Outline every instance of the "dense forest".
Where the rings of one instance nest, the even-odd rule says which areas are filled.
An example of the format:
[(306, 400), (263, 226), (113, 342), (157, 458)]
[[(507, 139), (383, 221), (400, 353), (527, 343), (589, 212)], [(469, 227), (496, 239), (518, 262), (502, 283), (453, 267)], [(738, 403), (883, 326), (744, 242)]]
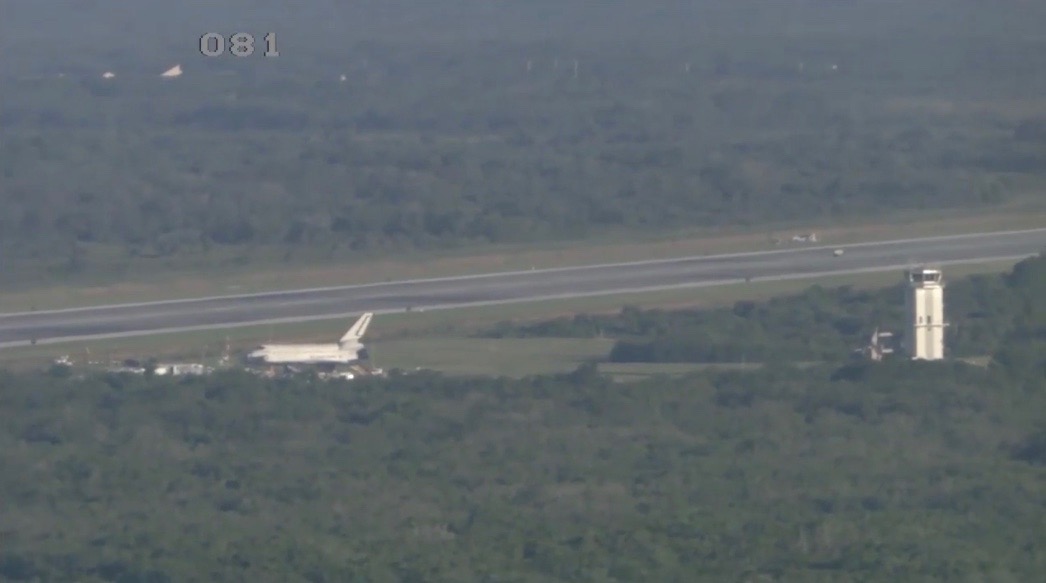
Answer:
[[(0, 286), (15, 282), (35, 268), (75, 274), (136, 257), (168, 262), (231, 251), (248, 258), (277, 247), (288, 261), (308, 253), (338, 259), (402, 250), (581, 237), (610, 232), (880, 214), (899, 208), (990, 208), (1046, 186), (1046, 3), (1014, 0), (688, 1), (419, 0), (282, 2), (275, 0), (141, 0), (117, 14), (104, 0), (4, 0), (0, 37)], [(946, 296), (952, 356), (992, 356), (989, 364), (847, 361), (876, 325), (899, 332), (903, 290), (811, 289), (800, 295), (712, 310), (626, 310), (526, 325), (503, 323), (488, 336), (609, 336), (620, 339), (611, 357), (621, 361), (767, 362), (763, 368), (617, 383), (587, 364), (568, 374), (510, 378), (463, 378), (424, 373), (328, 382), (307, 376), (271, 380), (240, 372), (186, 378), (80, 373), (61, 366), (42, 372), (0, 372), (0, 582), (340, 581), (1035, 581), (1046, 568), (1046, 257), (1019, 263), (1010, 274), (950, 281)], [(281, 57), (205, 58), (197, 50), (201, 33), (277, 32)], [(177, 62), (186, 74), (162, 81), (157, 74)]]
[[(798, 295), (777, 297), (763, 303), (742, 301), (725, 308), (672, 310), (625, 308), (618, 314), (583, 314), (535, 323), (501, 322), (478, 335), (485, 337), (606, 337), (619, 339), (608, 358), (617, 362), (696, 362), (835, 361), (847, 358), (854, 350), (865, 346), (874, 330), (891, 331), (899, 337), (903, 331), (906, 284), (900, 283), (892, 287), (861, 291), (848, 286), (830, 289), (815, 285)], [(1046, 255), (1020, 261), (1008, 275), (978, 275), (947, 282), (945, 291), (946, 343), (951, 357), (989, 356), (998, 350), (1014, 323), (1027, 318), (1029, 310), (1046, 296)]]
[[(914, 2), (788, 0), (784, 2), (480, 2), (476, 0), (336, 3), (318, 0), (290, 10), (282, 2), (136, 2), (136, 10), (114, 15), (103, 2), (13, 0), (0, 23), (0, 181), (0, 276), (6, 283), (36, 266), (72, 273), (142, 257), (208, 257), (213, 249), (296, 259), (301, 255), (344, 259), (399, 250), (584, 237), (599, 233), (881, 214), (897, 209), (991, 207), (1041, 190), (1046, 166), (1046, 44), (1040, 33), (1046, 12), (1041, 3), (925, 0)], [(281, 57), (202, 57), (197, 44), (201, 33), (277, 32)], [(160, 79), (158, 73), (177, 62), (186, 73), (177, 79)]]
[[(62, 366), (45, 373), (0, 374), (0, 580), (109, 582), (240, 581), (891, 581), (1034, 581), (1046, 570), (1046, 499), (1046, 294), (1021, 296), (1016, 322), (1008, 306), (989, 317), (1002, 331), (991, 366), (905, 361), (834, 363), (802, 369), (781, 362), (753, 371), (713, 372), (616, 384), (588, 364), (569, 374), (524, 378), (452, 378), (429, 373), (329, 382), (307, 378), (270, 380), (239, 372), (184, 379), (113, 374), (74, 375)], [(1044, 284), (1042, 265), (1023, 264), (1005, 285)]]

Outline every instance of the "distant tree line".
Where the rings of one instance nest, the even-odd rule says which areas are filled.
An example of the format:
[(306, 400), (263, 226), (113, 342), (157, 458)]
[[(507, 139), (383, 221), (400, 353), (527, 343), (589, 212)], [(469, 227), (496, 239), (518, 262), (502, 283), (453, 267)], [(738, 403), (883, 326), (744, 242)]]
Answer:
[[(1014, 10), (966, 6), (939, 13), (926, 6), (912, 9), (929, 27), (924, 35), (904, 33), (889, 42), (844, 33), (774, 34), (768, 20), (748, 32), (667, 39), (655, 29), (677, 25), (665, 16), (645, 15), (636, 35), (611, 43), (591, 31), (572, 40), (543, 40), (537, 28), (499, 41), (434, 40), (424, 35), (340, 47), (357, 57), (337, 68), (322, 52), (300, 53), (291, 61), (203, 60), (168, 82), (134, 73), (108, 80), (78, 75), (11, 80), (0, 84), (0, 256), (6, 266), (50, 267), (58, 273), (89, 272), (101, 264), (140, 258), (206, 258), (213, 250), (264, 251), (292, 262), (299, 251), (334, 258), (502, 242), (581, 238), (601, 233), (883, 214), (906, 208), (990, 208), (1043, 183), (1042, 113), (1005, 105), (1046, 91), (1036, 73), (1046, 67), (1042, 41), (990, 27), (998, 18), (1014, 18)], [(973, 9), (978, 33), (960, 34), (943, 23)], [(870, 4), (843, 9), (849, 26), (865, 25), (855, 14), (877, 12)], [(722, 22), (738, 24), (737, 14), (723, 8)], [(809, 19), (823, 9), (800, 4)], [(630, 21), (625, 11), (612, 18), (618, 26)], [(584, 22), (586, 18), (583, 10), (563, 17)], [(106, 61), (86, 48), (80, 57)], [(472, 15), (462, 3), (446, 9)], [(869, 16), (868, 27), (886, 26)], [(978, 104), (957, 103), (955, 94)]]

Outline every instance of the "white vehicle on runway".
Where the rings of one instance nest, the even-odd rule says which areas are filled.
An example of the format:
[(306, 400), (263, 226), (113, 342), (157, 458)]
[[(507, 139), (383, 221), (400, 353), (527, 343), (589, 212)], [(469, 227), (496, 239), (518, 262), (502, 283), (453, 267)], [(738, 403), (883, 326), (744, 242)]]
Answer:
[(840, 248), (841, 249), (835, 249), (833, 253), (834, 256), (838, 257), (843, 255), (844, 254), (844, 250)]
[(323, 364), (327, 365), (348, 364), (367, 359), (366, 348), (360, 341), (370, 324), (373, 314), (365, 312), (337, 343), (325, 344), (278, 344), (264, 345), (254, 350), (247, 355), (249, 361), (271, 364)]

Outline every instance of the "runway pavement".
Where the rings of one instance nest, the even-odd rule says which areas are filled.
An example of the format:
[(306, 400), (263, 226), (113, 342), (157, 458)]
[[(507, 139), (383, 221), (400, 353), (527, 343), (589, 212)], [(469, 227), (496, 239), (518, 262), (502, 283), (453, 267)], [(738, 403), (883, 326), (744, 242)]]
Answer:
[(916, 264), (944, 265), (971, 261), (1015, 259), (1034, 255), (1046, 249), (1046, 228), (1034, 230), (990, 233), (845, 245), (842, 257), (833, 255), (834, 247), (826, 246), (553, 269), (255, 294), (59, 310), (0, 314), (0, 348), (70, 341), (142, 335), (166, 332), (215, 329), (254, 324), (283, 323), (344, 317), (348, 319), (362, 312), (390, 313), (412, 308), (436, 309), (675, 288), (712, 286), (741, 282), (792, 279), (826, 275), (903, 269)]

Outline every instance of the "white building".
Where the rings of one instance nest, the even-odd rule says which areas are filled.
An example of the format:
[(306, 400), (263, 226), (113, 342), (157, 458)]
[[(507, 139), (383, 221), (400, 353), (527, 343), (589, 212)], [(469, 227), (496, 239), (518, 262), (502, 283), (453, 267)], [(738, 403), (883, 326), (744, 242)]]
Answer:
[(168, 375), (174, 376), (195, 375), (203, 375), (209, 373), (208, 368), (201, 364), (189, 363), (181, 363), (173, 364), (157, 364), (154, 370), (154, 374), (159, 376)]
[(907, 319), (904, 337), (904, 348), (911, 359), (932, 360), (940, 360), (944, 358), (944, 329), (946, 325), (944, 318), (943, 284), (941, 270), (926, 268), (916, 268), (905, 272), (908, 287), (906, 299), (906, 309)]

